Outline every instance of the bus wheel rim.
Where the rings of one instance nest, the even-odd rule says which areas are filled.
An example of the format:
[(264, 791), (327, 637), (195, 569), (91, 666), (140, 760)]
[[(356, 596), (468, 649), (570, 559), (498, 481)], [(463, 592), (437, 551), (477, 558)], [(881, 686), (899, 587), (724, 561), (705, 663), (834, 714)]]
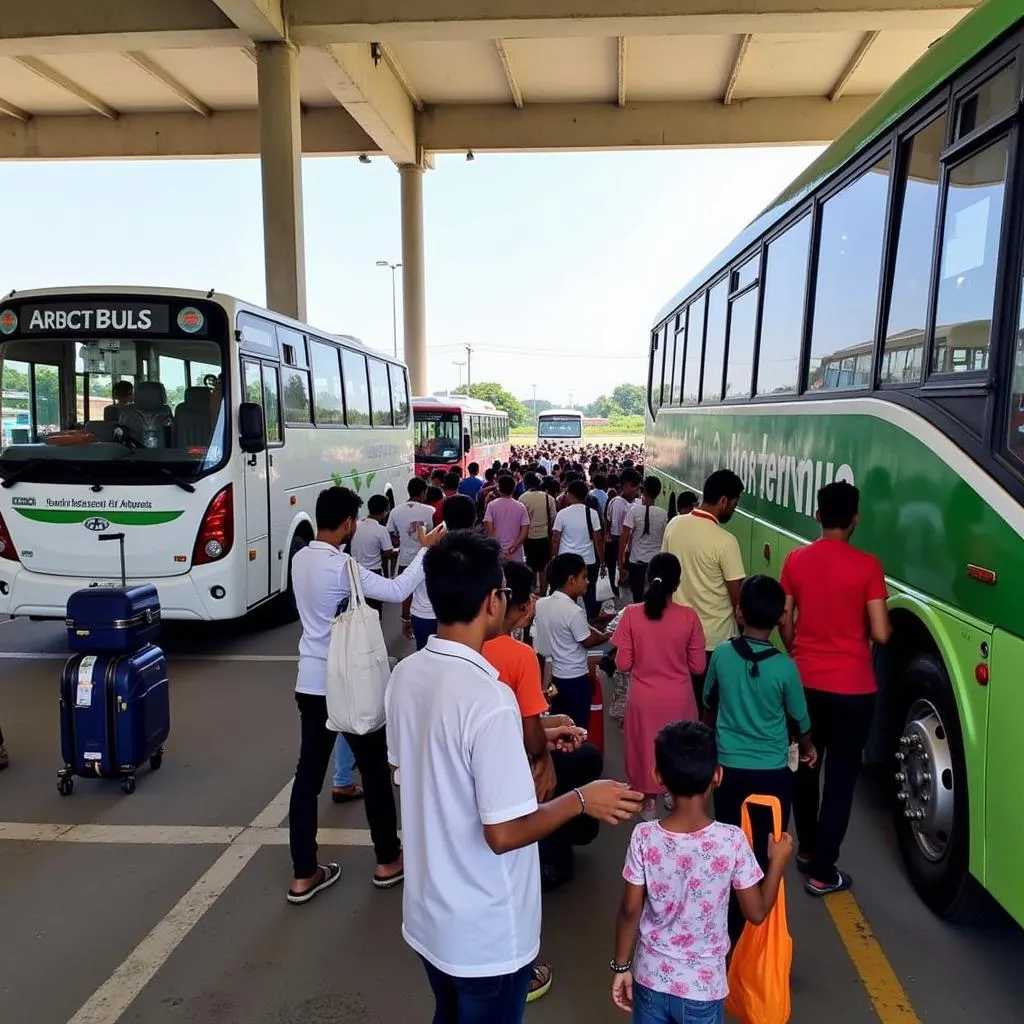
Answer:
[(897, 795), (918, 847), (925, 858), (932, 862), (940, 862), (945, 856), (952, 838), (955, 802), (955, 773), (947, 729), (938, 710), (930, 700), (922, 699), (914, 703), (907, 715), (896, 756), (898, 764), (896, 773)]

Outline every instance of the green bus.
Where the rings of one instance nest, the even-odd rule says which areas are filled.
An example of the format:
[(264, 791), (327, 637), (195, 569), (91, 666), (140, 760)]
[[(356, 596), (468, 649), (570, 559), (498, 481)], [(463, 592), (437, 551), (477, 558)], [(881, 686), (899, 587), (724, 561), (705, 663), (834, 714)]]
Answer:
[(662, 310), (652, 330), (647, 421), (647, 465), (661, 477), (671, 510), (681, 488), (698, 490), (709, 471), (728, 466), (745, 480), (745, 493), (732, 523), (750, 571), (777, 574), (788, 551), (817, 537), (816, 490), (832, 480), (850, 480), (862, 490), (862, 519), (855, 541), (882, 559), (889, 579), (894, 639), (876, 658), (880, 685), (879, 721), (869, 754), (892, 765), (895, 829), (912, 884), (930, 907), (950, 919), (967, 915), (982, 887), (1024, 924), (1024, 541), (1024, 131), (1024, 10), (1013, 0), (992, 0), (973, 11), (927, 53), (760, 216)]

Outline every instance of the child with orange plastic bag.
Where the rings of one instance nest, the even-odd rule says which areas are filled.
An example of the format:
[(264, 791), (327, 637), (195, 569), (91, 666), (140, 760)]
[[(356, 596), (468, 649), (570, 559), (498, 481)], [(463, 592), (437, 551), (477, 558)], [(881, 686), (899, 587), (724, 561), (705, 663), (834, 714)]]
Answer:
[(730, 891), (735, 891), (745, 918), (756, 925), (765, 920), (775, 904), (785, 867), (794, 854), (793, 839), (786, 833), (769, 844), (769, 869), (764, 875), (741, 829), (714, 821), (707, 813), (710, 794), (722, 778), (713, 731), (701, 723), (679, 722), (665, 727), (657, 736), (655, 747), (656, 775), (674, 797), (674, 808), (664, 820), (640, 823), (632, 834), (623, 872), (625, 887), (616, 922), (612, 999), (620, 1009), (633, 1012), (635, 1024), (722, 1024), (727, 993), (726, 957), (730, 947), (727, 917)]

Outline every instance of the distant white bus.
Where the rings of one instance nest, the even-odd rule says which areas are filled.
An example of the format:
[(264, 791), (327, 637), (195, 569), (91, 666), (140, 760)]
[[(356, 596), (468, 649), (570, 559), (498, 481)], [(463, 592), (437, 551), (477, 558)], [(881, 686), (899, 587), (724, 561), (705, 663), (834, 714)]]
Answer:
[(568, 410), (550, 409), (538, 414), (538, 440), (543, 441), (561, 443), (571, 443), (580, 441), (583, 435), (583, 415), (577, 410)]
[(104, 534), (124, 533), (128, 581), (156, 583), (165, 618), (190, 620), (228, 620), (277, 598), (285, 615), (294, 611), (289, 579), (292, 557), (314, 537), (314, 508), (318, 493), (333, 482), (369, 494), (403, 495), (414, 465), (407, 369), (350, 337), (338, 337), (226, 296), (164, 289), (92, 288), (13, 293), (0, 301), (0, 396), (3, 408), (28, 408), (0, 439), (0, 614), (63, 618), (68, 594), (81, 587), (114, 585), (120, 574), (117, 546), (97, 543)]

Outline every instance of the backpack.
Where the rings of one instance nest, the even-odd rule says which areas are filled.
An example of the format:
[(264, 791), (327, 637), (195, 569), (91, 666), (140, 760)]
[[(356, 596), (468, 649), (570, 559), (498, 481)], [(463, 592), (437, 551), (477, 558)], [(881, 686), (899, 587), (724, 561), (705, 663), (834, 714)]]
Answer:
[(347, 605), (333, 620), (327, 660), (326, 691), (328, 718), (327, 727), (333, 731), (364, 735), (379, 729), (385, 724), (385, 694), (390, 676), (390, 665), (379, 616), (366, 602), (362, 589), (358, 564), (352, 557), (346, 560), (351, 592)]
[[(760, 663), (780, 653), (773, 645), (756, 651), (752, 648), (746, 638), (742, 635), (731, 639), (729, 643), (740, 657), (749, 664), (749, 674), (753, 679), (760, 675), (759, 667)], [(705, 695), (705, 701), (710, 711), (717, 712), (718, 704), (718, 694), (717, 687), (710, 693)]]

